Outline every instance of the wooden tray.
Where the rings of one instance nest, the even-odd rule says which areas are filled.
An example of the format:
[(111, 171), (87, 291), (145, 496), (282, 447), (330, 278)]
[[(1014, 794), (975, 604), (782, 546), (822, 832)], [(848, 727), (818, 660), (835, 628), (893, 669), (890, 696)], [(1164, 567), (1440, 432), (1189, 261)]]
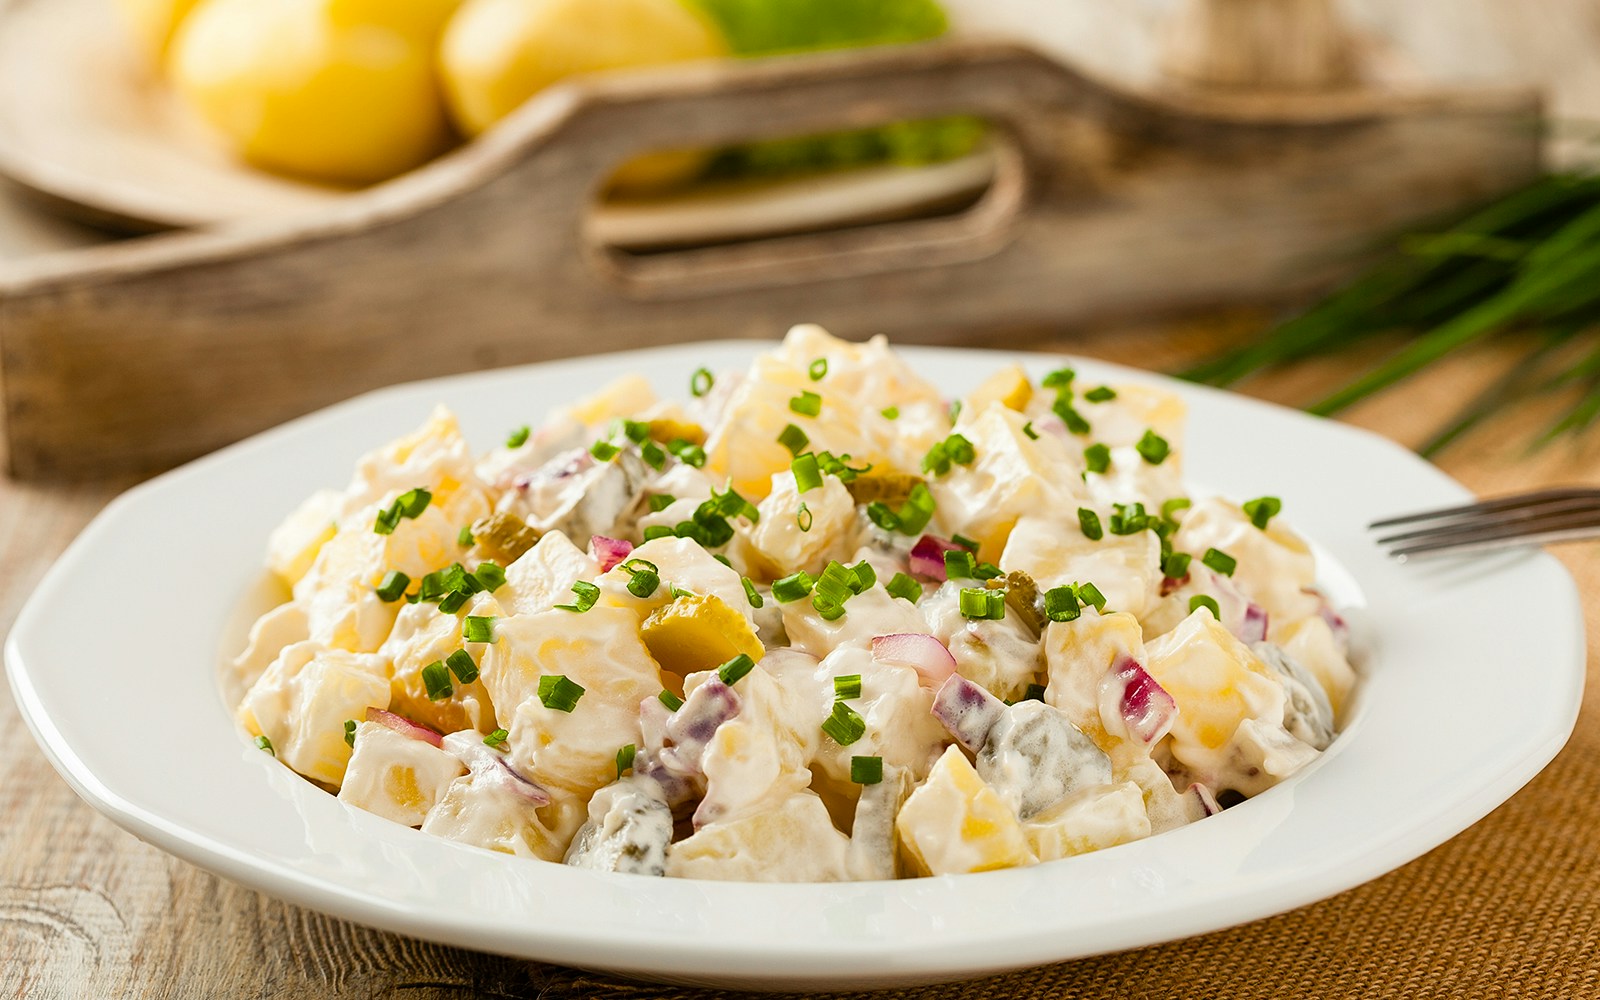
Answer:
[[(1082, 323), (1096, 317), (1292, 296), (1329, 280), (1372, 235), (1520, 184), (1539, 170), (1536, 96), (1524, 90), (1402, 95), (1361, 90), (1284, 95), (1132, 96), (1015, 45), (972, 40), (741, 63), (708, 64), (577, 82), (544, 93), (489, 135), (398, 181), (339, 199), (315, 218), (262, 219), (33, 259), (0, 273), (0, 377), (11, 471), (29, 477), (167, 465), (355, 392), (406, 379), (676, 339), (776, 335), (796, 321), (818, 321), (850, 337), (882, 332), (907, 340), (992, 338), (1006, 330)], [(715, 145), (957, 113), (977, 114), (995, 123), (994, 180), (971, 207), (951, 214), (659, 253), (627, 253), (596, 239), (589, 204), (611, 166), (649, 148)]]

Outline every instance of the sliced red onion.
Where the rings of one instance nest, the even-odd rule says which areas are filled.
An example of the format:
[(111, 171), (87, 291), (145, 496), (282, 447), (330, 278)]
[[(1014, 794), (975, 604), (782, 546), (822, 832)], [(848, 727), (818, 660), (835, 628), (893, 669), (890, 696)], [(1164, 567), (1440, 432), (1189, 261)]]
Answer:
[(1119, 704), (1121, 715), (1131, 736), (1147, 745), (1152, 745), (1169, 732), (1176, 718), (1177, 708), (1175, 700), (1139, 663), (1130, 658), (1120, 658), (1113, 667), (1112, 674), (1114, 682), (1121, 685)]
[(442, 748), (442, 735), (432, 729), (413, 722), (399, 715), (387, 711), (369, 707), (366, 713), (366, 721), (380, 724), (404, 736), (426, 742), (436, 747)]
[(958, 675), (953, 675), (938, 689), (930, 713), (967, 749), (976, 752), (986, 744), (990, 732), (1005, 712), (1005, 704), (980, 686)]
[(666, 734), (669, 746), (661, 752), (661, 761), (668, 771), (681, 775), (701, 775), (701, 760), (704, 750), (720, 726), (739, 714), (742, 705), (738, 693), (720, 679), (714, 677), (694, 689), (668, 723)]
[(631, 542), (599, 535), (592, 535), (590, 543), (591, 555), (598, 561), (602, 572), (607, 572), (628, 557), (634, 547)]
[(1204, 816), (1211, 816), (1223, 811), (1211, 790), (1206, 785), (1199, 783), (1192, 783), (1184, 794), (1191, 800), (1190, 804), (1198, 803), (1198, 808)]
[(1267, 612), (1260, 606), (1251, 601), (1246, 607), (1239, 624), (1235, 630), (1236, 636), (1246, 643), (1264, 642), (1267, 636), (1269, 620)]
[(1159, 595), (1165, 597), (1170, 595), (1188, 583), (1192, 579), (1191, 575), (1186, 573), (1183, 577), (1179, 578), (1167, 577), (1164, 576), (1160, 586)]
[(1327, 625), (1341, 651), (1347, 650), (1349, 643), (1349, 625), (1347, 620), (1335, 611), (1325, 596), (1314, 587), (1302, 588), (1302, 592), (1318, 598), (1317, 612)]
[(544, 806), (552, 799), (545, 789), (513, 768), (503, 753), (484, 744), (482, 734), (472, 730), (464, 730), (443, 737), (443, 747), (469, 769), (474, 779), (498, 782), (533, 805)]
[(937, 690), (956, 672), (957, 662), (946, 646), (934, 636), (915, 633), (902, 633), (877, 636), (872, 639), (871, 651), (874, 661), (892, 665), (908, 667), (916, 671), (922, 686)]
[(909, 558), (909, 569), (912, 575), (944, 582), (947, 578), (944, 561), (944, 552), (963, 548), (955, 543), (932, 535), (924, 534), (912, 548)]

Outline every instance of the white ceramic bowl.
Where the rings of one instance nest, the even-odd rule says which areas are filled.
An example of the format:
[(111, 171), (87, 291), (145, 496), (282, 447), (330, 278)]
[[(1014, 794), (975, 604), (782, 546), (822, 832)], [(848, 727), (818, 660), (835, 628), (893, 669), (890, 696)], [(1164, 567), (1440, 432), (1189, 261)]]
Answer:
[[(659, 980), (755, 987), (870, 987), (967, 977), (1165, 941), (1275, 914), (1345, 890), (1412, 860), (1487, 814), (1541, 770), (1568, 738), (1580, 703), (1584, 658), (1583, 626), (1573, 582), (1551, 556), (1531, 551), (1458, 561), (1394, 564), (1377, 551), (1363, 525), (1380, 516), (1459, 501), (1466, 491), (1434, 468), (1381, 437), (1258, 402), (1089, 361), (1073, 362), (1087, 379), (1156, 382), (1183, 394), (1192, 406), (1186, 471), (1198, 483), (1233, 496), (1281, 495), (1286, 518), (1318, 543), (1323, 582), (1338, 603), (1356, 610), (1366, 648), (1361, 685), (1346, 729), (1323, 757), (1291, 780), (1214, 818), (1145, 841), (1029, 869), (879, 883), (775, 885), (636, 878), (507, 858), (427, 836), (347, 807), (244, 742), (217, 687), (217, 651), (256, 581), (267, 532), (313, 488), (343, 485), (358, 454), (420, 423), (436, 401), (452, 406), (479, 447), (623, 371), (645, 371), (663, 394), (681, 395), (695, 367), (741, 368), (763, 344), (719, 342), (576, 360), (392, 387), (310, 415), (153, 480), (116, 499), (65, 553), (24, 608), (4, 650), (20, 709), (54, 765), (85, 800), (140, 837), (217, 874), (317, 910), (432, 941)], [(906, 349), (910, 361), (953, 395), (1013, 359), (1041, 375), (1061, 359), (970, 351)]]

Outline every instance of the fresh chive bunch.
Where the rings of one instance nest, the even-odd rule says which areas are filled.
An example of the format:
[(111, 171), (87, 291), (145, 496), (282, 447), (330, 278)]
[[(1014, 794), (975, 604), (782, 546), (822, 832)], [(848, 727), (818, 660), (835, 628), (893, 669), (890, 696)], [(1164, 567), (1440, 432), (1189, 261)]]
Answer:
[[(1496, 337), (1518, 337), (1527, 344), (1522, 358), (1484, 391), (1471, 399), (1418, 450), (1433, 455), (1505, 404), (1577, 384), (1583, 388), (1580, 399), (1542, 434), (1541, 443), (1564, 432), (1582, 430), (1600, 417), (1600, 176), (1580, 174), (1549, 175), (1435, 233), (1401, 237), (1382, 260), (1348, 286), (1271, 330), (1260, 340), (1182, 372), (1182, 378), (1225, 386), (1265, 369), (1350, 348), (1366, 337), (1404, 332), (1412, 337), (1401, 349), (1358, 378), (1307, 409), (1329, 416), (1471, 345)], [(1568, 360), (1568, 347), (1582, 352), (1575, 364)]]

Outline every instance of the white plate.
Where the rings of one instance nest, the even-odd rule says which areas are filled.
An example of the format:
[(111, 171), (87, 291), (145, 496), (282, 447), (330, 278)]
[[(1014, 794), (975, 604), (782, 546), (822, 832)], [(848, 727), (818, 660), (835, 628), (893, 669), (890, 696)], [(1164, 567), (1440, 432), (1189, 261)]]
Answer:
[[(658, 349), (416, 383), (371, 394), (288, 424), (149, 482), (113, 502), (66, 552), (26, 605), (5, 648), (8, 671), (22, 712), (57, 769), (87, 801), (138, 836), (206, 869), (298, 904), (419, 938), (557, 963), (673, 981), (763, 987), (864, 987), (958, 978), (1150, 944), (1253, 920), (1326, 897), (1398, 867), (1476, 822), (1535, 775), (1568, 739), (1580, 703), (1584, 657), (1582, 619), (1573, 583), (1554, 558), (1531, 551), (1461, 562), (1394, 564), (1377, 552), (1363, 526), (1378, 516), (1461, 500), (1466, 491), (1429, 465), (1380, 437), (1268, 405), (1087, 361), (1077, 363), (1086, 378), (1161, 382), (1190, 400), (1189, 475), (1234, 497), (1280, 494), (1287, 518), (1320, 543), (1324, 581), (1338, 602), (1359, 607), (1370, 651), (1350, 723), (1324, 757), (1292, 780), (1218, 816), (1146, 841), (1035, 868), (883, 883), (767, 885), (636, 878), (507, 858), (436, 839), (346, 807), (243, 742), (218, 691), (214, 666), (227, 621), (256, 580), (267, 532), (313, 488), (344, 483), (358, 454), (421, 422), (435, 401), (454, 407), (480, 448), (552, 406), (625, 371), (646, 371), (664, 394), (680, 395), (695, 367), (741, 368), (762, 344), (720, 343)], [(1013, 355), (908, 348), (909, 360), (954, 395)], [(1037, 376), (1055, 365), (1049, 357), (1020, 358)]]

